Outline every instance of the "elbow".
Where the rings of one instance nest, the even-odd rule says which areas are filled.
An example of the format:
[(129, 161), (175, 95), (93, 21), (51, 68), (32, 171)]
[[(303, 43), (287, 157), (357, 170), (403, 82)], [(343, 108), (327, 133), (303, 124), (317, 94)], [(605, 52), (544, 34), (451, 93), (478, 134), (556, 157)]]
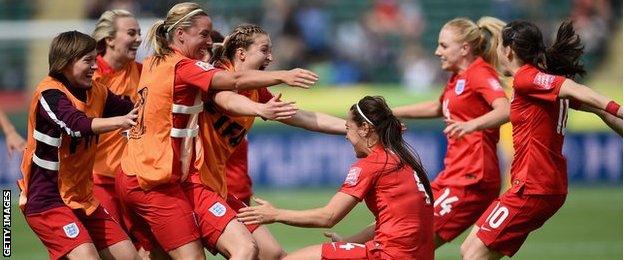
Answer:
[(338, 223), (338, 219), (333, 215), (335, 214), (326, 213), (325, 216), (324, 216), (318, 219), (320, 220), (319, 227), (324, 228), (332, 228)]

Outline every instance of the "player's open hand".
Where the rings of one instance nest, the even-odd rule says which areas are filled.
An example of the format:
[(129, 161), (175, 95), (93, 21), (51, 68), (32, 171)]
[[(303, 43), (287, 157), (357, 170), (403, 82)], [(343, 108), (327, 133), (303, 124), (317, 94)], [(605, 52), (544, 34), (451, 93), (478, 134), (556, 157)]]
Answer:
[(460, 139), (461, 138), (467, 134), (474, 132), (477, 128), (471, 121), (464, 122), (452, 120), (453, 119), (445, 119), (447, 126), (444, 130), (443, 132), (450, 138)]
[(267, 103), (261, 104), (258, 114), (262, 117), (266, 119), (275, 120), (281, 120), (290, 118), (297, 113), (298, 109), (294, 104), (296, 102), (289, 102), (281, 101), (281, 92), (272, 98)]
[(257, 206), (251, 206), (240, 209), (237, 215), (238, 220), (247, 225), (260, 224), (267, 224), (276, 222), (276, 218), (278, 214), (278, 209), (268, 202), (253, 196), (253, 200), (256, 202)]
[(285, 72), (282, 78), (283, 83), (287, 84), (294, 87), (298, 87), (308, 89), (317, 82), (319, 78), (317, 74), (316, 74), (311, 71), (299, 68), (297, 68)]
[(324, 232), (324, 236), (331, 239), (332, 242), (342, 242), (344, 241), (343, 237), (334, 232)]
[(138, 112), (139, 108), (140, 107), (136, 106), (127, 114), (119, 117), (119, 128), (123, 129), (127, 129), (135, 125), (136, 125), (136, 120), (138, 117)]

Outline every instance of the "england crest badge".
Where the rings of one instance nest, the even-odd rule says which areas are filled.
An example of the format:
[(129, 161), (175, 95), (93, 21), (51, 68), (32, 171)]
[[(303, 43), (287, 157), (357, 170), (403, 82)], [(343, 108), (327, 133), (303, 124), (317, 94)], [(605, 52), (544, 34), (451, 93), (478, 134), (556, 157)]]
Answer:
[(456, 84), (455, 87), (455, 93), (458, 95), (462, 94), (465, 88), (466, 79), (459, 79)]
[(73, 222), (64, 226), (63, 225), (63, 229), (65, 233), (65, 235), (69, 238), (75, 238), (79, 235), (80, 231), (76, 223)]

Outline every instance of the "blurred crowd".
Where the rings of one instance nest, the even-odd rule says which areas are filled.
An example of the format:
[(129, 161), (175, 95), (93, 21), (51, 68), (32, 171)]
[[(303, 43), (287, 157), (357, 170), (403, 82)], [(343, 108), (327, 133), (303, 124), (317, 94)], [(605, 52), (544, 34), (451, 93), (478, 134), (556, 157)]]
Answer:
[[(435, 0), (344, 0), (340, 1), (320, 0), (262, 0), (220, 1), (197, 1), (202, 3), (214, 19), (214, 28), (225, 35), (237, 24), (249, 22), (261, 25), (270, 33), (273, 43), (274, 62), (271, 68), (281, 68), (297, 66), (310, 68), (321, 75), (321, 85), (341, 86), (362, 83), (385, 83), (403, 86), (415, 92), (424, 91), (441, 84), (447, 77), (439, 68), (439, 62), (434, 55), (439, 28), (447, 21), (458, 16), (465, 16), (475, 19), (485, 15), (495, 16), (504, 20), (523, 19), (531, 20), (541, 26), (546, 38), (551, 38), (558, 23), (567, 17), (574, 19), (576, 28), (582, 37), (586, 47), (585, 62), (591, 70), (605, 55), (606, 45), (621, 19), (622, 2), (614, 0), (557, 0), (553, 1), (539, 0), (514, 1), (510, 0), (443, 1)], [(168, 9), (178, 1), (164, 0), (89, 0), (85, 6), (86, 18), (95, 19), (105, 10), (119, 8), (129, 10), (141, 18), (163, 17)], [(17, 72), (9, 75), (0, 75), (1, 84), (6, 87), (15, 85)], [(21, 1), (6, 0), (7, 3), (16, 2), (16, 8), (27, 9)], [(5, 15), (12, 11), (5, 9)]]

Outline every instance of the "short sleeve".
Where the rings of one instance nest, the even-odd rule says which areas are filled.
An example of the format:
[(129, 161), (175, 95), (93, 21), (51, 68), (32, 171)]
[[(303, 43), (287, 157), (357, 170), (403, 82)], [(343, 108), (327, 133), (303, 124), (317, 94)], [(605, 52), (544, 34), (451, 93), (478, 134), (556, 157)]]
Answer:
[(267, 89), (269, 88), (262, 88), (258, 90), (259, 94), (259, 103), (266, 103), (273, 98), (273, 94)]
[(350, 168), (344, 182), (339, 191), (343, 193), (348, 194), (355, 197), (361, 201), (370, 190), (372, 190), (375, 182), (375, 175), (371, 172), (365, 169), (360, 165), (356, 164)]
[(526, 70), (517, 72), (514, 81), (514, 91), (519, 94), (546, 101), (553, 102), (557, 100), (561, 86), (565, 80), (565, 77), (545, 73), (534, 69), (534, 71), (530, 71)]
[(476, 73), (478, 74), (471, 75), (470, 81), (472, 86), (474, 86), (475, 91), (481, 95), (487, 103), (491, 105), (493, 101), (499, 98), (506, 98), (505, 93), (496, 74), (486, 70), (481, 70), (483, 71)]
[(179, 62), (176, 66), (176, 83), (180, 83), (197, 87), (204, 91), (208, 91), (210, 85), (213, 77), (215, 73), (222, 70), (214, 67), (208, 63), (196, 60), (186, 59)]

